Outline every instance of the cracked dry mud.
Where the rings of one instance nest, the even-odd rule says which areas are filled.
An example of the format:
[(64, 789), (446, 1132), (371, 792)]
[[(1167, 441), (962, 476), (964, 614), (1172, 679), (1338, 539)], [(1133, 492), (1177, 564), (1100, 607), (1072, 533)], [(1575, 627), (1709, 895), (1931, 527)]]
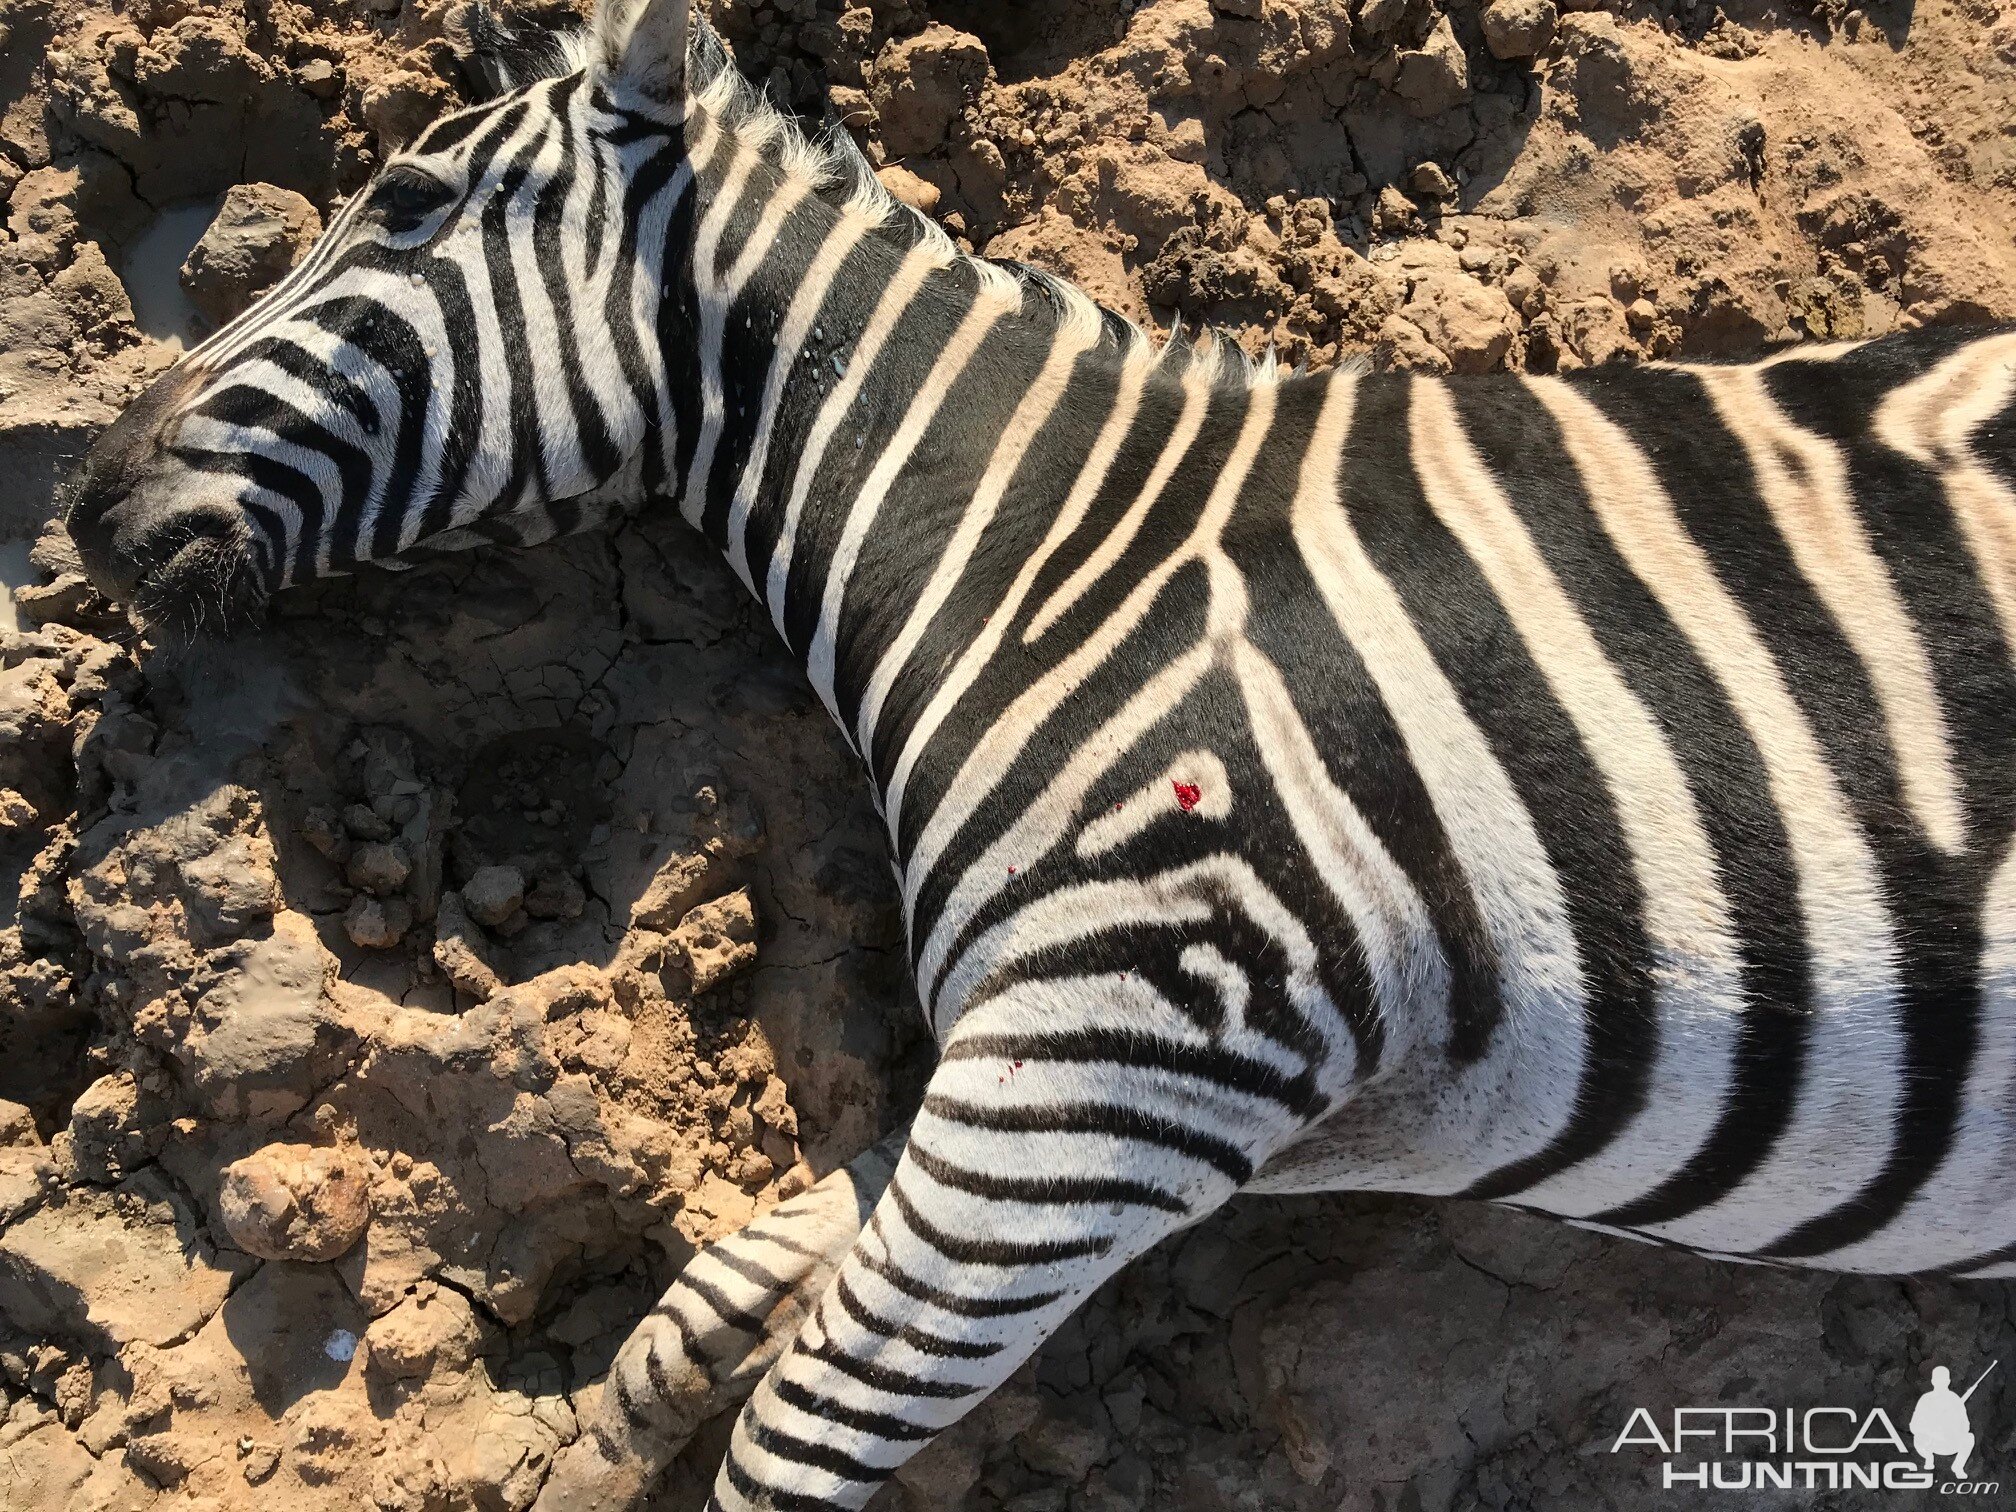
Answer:
[[(455, 96), (438, 0), (0, 0), (0, 606), (0, 1156), (0, 1509), (525, 1508), (625, 1333), (690, 1253), (898, 1124), (926, 1069), (880, 837), (845, 750), (728, 575), (662, 516), (519, 555), (498, 552), (289, 593), (266, 634), (176, 655), (139, 647), (44, 527), (61, 473), (176, 349), (275, 279), (388, 148)], [(1547, 370), (2016, 315), (2016, 18), (1994, 1), (1538, 0), (709, 0), (743, 67), (801, 109), (829, 95), (897, 191), (977, 249), (1045, 263), (1137, 318), (1215, 320), (1252, 350), (1436, 371)], [(2011, 1289), (1783, 1274), (1717, 1265), (1465, 1204), (1343, 1197), (1241, 1201), (1110, 1284), (1014, 1382), (898, 1477), (877, 1508), (1055, 1512), (1644, 1507), (1657, 1461), (1608, 1450), (1634, 1406), (1846, 1404), (1906, 1413), (1929, 1365), (2016, 1358)], [(697, 1508), (726, 1430), (714, 1424), (652, 1493), (655, 1508)], [(1975, 1410), (1987, 1474), (2000, 1474), (2016, 1411), (2004, 1378)], [(1746, 1506), (1879, 1505), (1796, 1490)]]

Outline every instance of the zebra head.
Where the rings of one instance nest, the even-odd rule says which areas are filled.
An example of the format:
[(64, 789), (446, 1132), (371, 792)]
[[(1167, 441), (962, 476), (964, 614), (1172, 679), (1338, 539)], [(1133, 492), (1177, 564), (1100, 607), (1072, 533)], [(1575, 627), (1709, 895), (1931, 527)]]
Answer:
[[(673, 212), (692, 173), (685, 150), (690, 0), (601, 0), (590, 27), (576, 37), (512, 35), (475, 9), (459, 25), (466, 70), (482, 101), (433, 123), (341, 210), (306, 259), (264, 299), (182, 358), (99, 439), (74, 482), (65, 520), (95, 581), (147, 621), (184, 634), (233, 629), (256, 618), (278, 588), (369, 562), (494, 540), (526, 545), (587, 524), (606, 500), (647, 494), (642, 438), (670, 415), (663, 356)], [(700, 66), (724, 67), (710, 32), (694, 43)]]

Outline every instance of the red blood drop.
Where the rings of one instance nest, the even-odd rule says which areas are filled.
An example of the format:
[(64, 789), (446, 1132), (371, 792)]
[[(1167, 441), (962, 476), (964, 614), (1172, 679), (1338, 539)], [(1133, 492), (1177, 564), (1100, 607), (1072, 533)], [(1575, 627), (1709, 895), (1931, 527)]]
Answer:
[(1183, 812), (1188, 813), (1196, 809), (1201, 802), (1202, 794), (1198, 785), (1176, 781), (1173, 785), (1179, 807)]

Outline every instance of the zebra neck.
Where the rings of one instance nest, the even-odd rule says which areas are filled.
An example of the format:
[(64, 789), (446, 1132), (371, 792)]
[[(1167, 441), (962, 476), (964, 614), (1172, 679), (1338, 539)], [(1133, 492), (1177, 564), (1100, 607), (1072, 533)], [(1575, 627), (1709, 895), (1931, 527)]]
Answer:
[(968, 257), (874, 205), (831, 206), (792, 176), (732, 153), (703, 170), (692, 239), (698, 402), (683, 466), (683, 510), (762, 602), (836, 720), (880, 777), (891, 763), (876, 757), (890, 706), (928, 695), (945, 646), (971, 635), (1015, 572), (1014, 556), (979, 550), (983, 539), (1039, 538), (1062, 504), (1093, 437), (1077, 426), (1048, 426), (1071, 384), (1110, 388), (1126, 356), (1090, 302)]

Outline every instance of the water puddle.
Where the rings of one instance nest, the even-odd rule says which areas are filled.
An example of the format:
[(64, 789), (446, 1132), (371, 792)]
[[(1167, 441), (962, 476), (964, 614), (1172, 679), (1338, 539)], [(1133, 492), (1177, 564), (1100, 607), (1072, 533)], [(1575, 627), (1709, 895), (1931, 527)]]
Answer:
[(220, 201), (210, 199), (172, 206), (160, 212), (148, 228), (128, 245), (119, 272), (133, 308), (136, 326), (146, 335), (178, 352), (192, 346), (207, 333), (203, 319), (184, 291), (179, 278), (180, 267), (215, 216)]
[(0, 540), (0, 632), (17, 632), (24, 628), (14, 599), (14, 590), (32, 584), (35, 576), (29, 564), (30, 542), (25, 540)]

